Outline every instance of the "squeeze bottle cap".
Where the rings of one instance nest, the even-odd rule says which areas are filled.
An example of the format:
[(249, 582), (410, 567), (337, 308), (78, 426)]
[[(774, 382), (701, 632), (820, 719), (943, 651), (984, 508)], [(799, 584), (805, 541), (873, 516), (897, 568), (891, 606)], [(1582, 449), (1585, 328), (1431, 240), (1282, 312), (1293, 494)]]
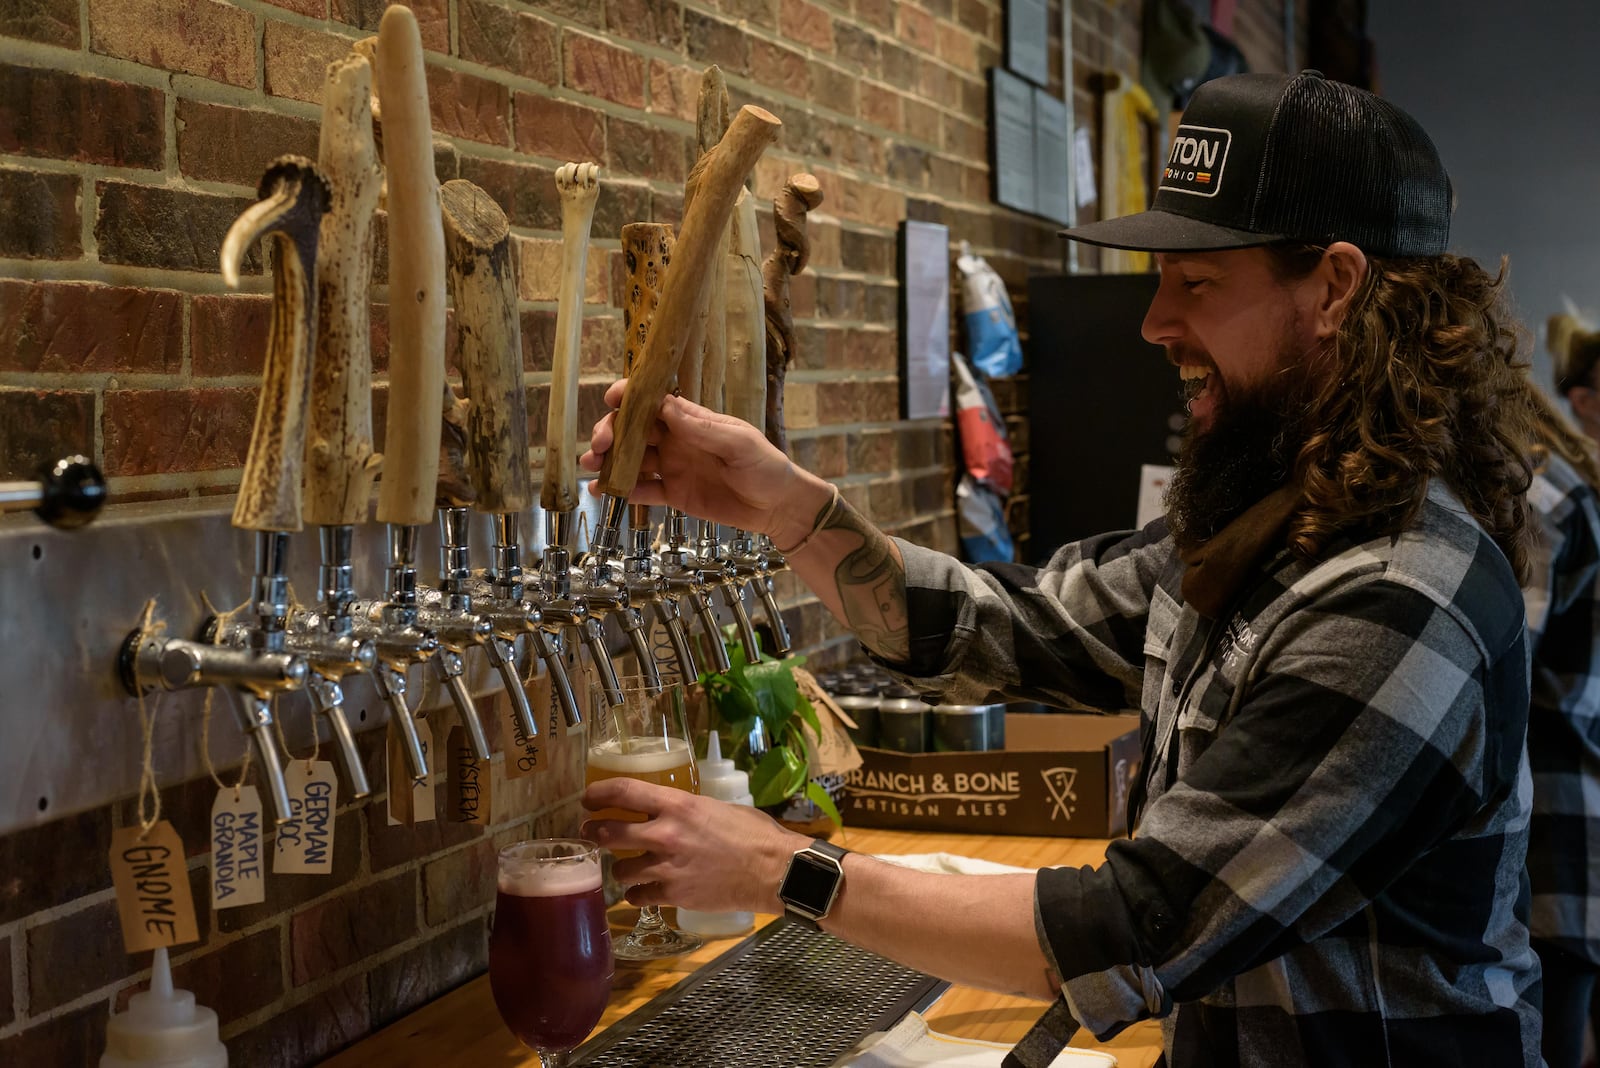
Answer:
[(698, 763), (698, 772), (701, 794), (725, 801), (747, 804), (751, 802), (749, 782), (747, 773), (736, 768), (732, 759), (721, 756), (719, 732), (712, 729), (708, 734), (706, 757)]
[(218, 1018), (212, 1009), (196, 1005), (193, 992), (173, 989), (167, 949), (161, 946), (154, 951), (150, 990), (131, 995), (127, 1011), (113, 1015), (108, 1022), (106, 1050), (100, 1061), (101, 1068), (227, 1068), (227, 1049), (218, 1039)]

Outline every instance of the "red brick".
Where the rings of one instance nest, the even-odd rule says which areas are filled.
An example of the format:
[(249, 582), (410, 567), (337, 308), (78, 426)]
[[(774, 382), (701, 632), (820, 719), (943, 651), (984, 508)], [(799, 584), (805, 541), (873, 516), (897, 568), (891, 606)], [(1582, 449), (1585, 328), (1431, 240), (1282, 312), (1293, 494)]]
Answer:
[[(107, 900), (44, 922), (27, 931), (27, 949), (29, 964), (29, 1013), (36, 1015), (65, 1004), (95, 990), (135, 974), (149, 959), (141, 954), (131, 955), (125, 951), (116, 901)], [(189, 872), (190, 889), (195, 901), (201, 903), (210, 876), (207, 869), (199, 868)], [(209, 911), (197, 906), (197, 922), (202, 943), (209, 935)]]
[(896, 242), (892, 234), (849, 228), (840, 228), (839, 239), (839, 265), (847, 269), (870, 275), (891, 276), (896, 273)]
[[(66, 454), (77, 452), (93, 456), (94, 395), (91, 391), (75, 390), (44, 391), (0, 386), (0, 479), (32, 478), (39, 467)], [(0, 904), (4, 903), (6, 893), (21, 892), (4, 888), (4, 876), (0, 876)]]
[[(750, 43), (750, 60), (752, 76), (761, 83), (799, 97), (809, 97), (811, 93), (810, 62), (805, 55), (783, 45), (753, 38)], [(818, 97), (820, 102), (831, 108), (840, 107), (835, 101), (826, 97)]]
[(219, 0), (88, 0), (90, 50), (162, 69), (190, 74), (249, 89), (255, 85), (255, 52), (254, 19), (249, 13)]
[(901, 125), (900, 106), (900, 95), (892, 90), (869, 83), (862, 83), (859, 88), (859, 102), (858, 113), (863, 120), (897, 131)]
[(833, 53), (834, 43), (831, 17), (825, 9), (807, 0), (785, 0), (780, 8), (779, 25), (782, 36), (797, 44), (806, 46), (824, 53)]
[(425, 50), (443, 54), (449, 54), (449, 0), (331, 0), (331, 16), (333, 20), (376, 33), (384, 11), (393, 2), (412, 9), (417, 21), (421, 40)]
[(559, 31), (554, 24), (526, 12), (515, 12), (487, 0), (463, 0), (460, 10), (459, 46), (461, 58), (494, 67), (550, 85), (560, 84)]
[(979, 69), (979, 59), (976, 39), (969, 33), (961, 28), (941, 22), (937, 27), (937, 53), (939, 57), (957, 68), (976, 73)]
[(836, 20), (834, 25), (835, 53), (839, 61), (848, 69), (852, 69), (860, 76), (878, 78), (882, 69), (882, 41), (877, 35), (852, 23)]
[(181, 366), (181, 297), (177, 292), (91, 284), (0, 280), (0, 369), (29, 372), (79, 373), (90, 372), (177, 373)]
[(0, 1064), (20, 1066), (51, 1066), (55, 1068), (95, 1068), (104, 1049), (106, 1007), (102, 1002), (96, 1002), (85, 1007), (38, 1024), (0, 1041)]
[(263, 0), (265, 2), (281, 8), (314, 18), (325, 19), (328, 13), (328, 0)]
[(610, 34), (625, 37), (677, 52), (682, 50), (685, 37), (683, 4), (676, 0), (606, 0), (606, 25)]
[(325, 84), (327, 65), (347, 55), (353, 42), (351, 38), (288, 23), (267, 19), (263, 36), (265, 90), (270, 95), (320, 104)]
[(683, 200), (681, 190), (675, 191), (652, 190), (650, 201), (650, 221), (669, 224), (675, 227), (681, 226), (683, 218)]
[(897, 335), (894, 331), (850, 330), (845, 339), (844, 365), (851, 370), (893, 372), (898, 362)]
[[(217, 1013), (219, 1025), (224, 1026), (277, 1000), (283, 992), (279, 929), (270, 928), (210, 951), (176, 960), (171, 967), (174, 988), (198, 992), (202, 1004)], [(117, 993), (115, 1011), (125, 1011), (131, 996), (148, 988), (148, 980), (126, 986)], [(241, 910), (227, 910), (218, 914), (219, 918)], [(272, 881), (276, 892), (278, 882), (275, 876)]]
[[(621, 376), (623, 368), (623, 329), (621, 316), (597, 316), (584, 319), (581, 337), (581, 363), (583, 374), (601, 374), (613, 377)], [(579, 433), (586, 435), (588, 424), (582, 424)]]
[(594, 29), (601, 29), (604, 25), (604, 5), (598, 0), (527, 0), (523, 6), (532, 7), (547, 15), (578, 23)]
[[(368, 1008), (366, 976), (358, 974), (287, 1009), (228, 1040), (230, 1064), (257, 1066), (278, 1066), (314, 1064), (369, 1033), (372, 1027)], [(104, 1007), (98, 1007), (103, 1018)]]
[(594, 239), (601, 240), (619, 238), (622, 226), (631, 222), (648, 219), (650, 215), (651, 191), (648, 186), (613, 179), (607, 182), (604, 193), (597, 202), (591, 233)]
[(687, 134), (652, 123), (635, 122), (615, 116), (607, 116), (608, 173), (657, 180), (681, 186), (687, 176), (691, 143)]
[(945, 115), (943, 121), (944, 150), (974, 159), (982, 159), (987, 145), (987, 131), (984, 125), (963, 120), (951, 115)]
[(524, 370), (531, 372), (548, 372), (552, 369), (555, 331), (555, 312), (550, 310), (528, 310), (521, 314), (521, 330)]
[(82, 253), (78, 205), (80, 182), (74, 174), (51, 174), (0, 166), (0, 203), (7, 207), (0, 217), (0, 255), (34, 259), (75, 259)]
[(926, 53), (933, 53), (937, 45), (937, 24), (932, 15), (904, 0), (898, 4), (897, 19), (897, 32), (900, 39), (910, 45)]
[(0, 66), (0, 152), (148, 169), (162, 167), (164, 148), (164, 94), (159, 90), (101, 78), (7, 64)]
[[(42, 909), (68, 902), (111, 886), (107, 865), (84, 863), (84, 858), (106, 856), (111, 844), (112, 824), (109, 808), (99, 808), (40, 825), (27, 827), (0, 837), (0, 925), (9, 924)], [(21, 397), (25, 404), (31, 395), (24, 392), (0, 390), (0, 443), (8, 430), (27, 420), (29, 408), (13, 405), (11, 398)], [(0, 444), (0, 478), (32, 477), (36, 462), (19, 469), (8, 464), (9, 451)], [(38, 459), (57, 459), (71, 444), (50, 441)]]
[(744, 73), (748, 67), (748, 37), (737, 25), (689, 10), (685, 16), (686, 42), (689, 59), (701, 64), (718, 64), (728, 73)]
[[(301, 874), (273, 874), (269, 881), (270, 889), (266, 900), (260, 904), (223, 910), (214, 915), (218, 932), (230, 933), (244, 930), (341, 890), (356, 879), (361, 866), (362, 809), (351, 808), (337, 814), (334, 837), (333, 870), (331, 875)], [(369, 776), (378, 776), (370, 781), (382, 782), (383, 769), (380, 763), (368, 767)], [(369, 731), (357, 737), (383, 739), (384, 731)], [(359, 708), (350, 712), (352, 726), (359, 728)], [(206, 820), (209, 827), (209, 804), (215, 793), (213, 788), (207, 802)], [(341, 777), (341, 791), (345, 785)]]
[(893, 468), (895, 436), (892, 431), (881, 429), (868, 429), (848, 434), (848, 449), (850, 470), (855, 473), (882, 472)]
[(957, 16), (960, 24), (973, 33), (980, 35), (987, 35), (990, 28), (990, 10), (982, 0), (958, 0)]
[(509, 90), (506, 86), (468, 73), (430, 65), (426, 68), (430, 109), (434, 128), (444, 133), (474, 141), (504, 146), (509, 143), (507, 116), (509, 112)]
[(417, 932), (416, 905), (417, 882), (415, 872), (407, 871), (381, 882), (351, 890), (294, 915), (290, 921), (291, 982), (302, 985), (405, 941)]
[(381, 807), (367, 822), (367, 839), (371, 870), (375, 873), (473, 841), (482, 835), (482, 827), (443, 820), (422, 823), (412, 827), (388, 826)]
[(293, 154), (315, 159), (318, 153), (319, 128), (313, 121), (262, 110), (239, 108), (180, 99), (176, 109), (178, 162), (185, 177), (244, 185), (254, 190), (267, 166), (280, 155)]
[(927, 149), (911, 144), (897, 144), (893, 146), (887, 162), (887, 177), (896, 182), (910, 185), (918, 189), (926, 188), (929, 169), (929, 153)]
[(199, 378), (241, 375), (258, 375), (263, 371), (266, 340), (272, 305), (271, 297), (264, 295), (200, 295), (191, 299), (190, 338), (193, 374)]
[[(534, 164), (529, 164), (467, 156), (461, 160), (461, 176), (484, 189), (506, 213), (513, 226), (545, 230), (560, 229), (560, 200), (554, 182), (554, 169)], [(608, 183), (605, 195), (600, 198), (602, 204), (612, 191)]]
[(645, 61), (639, 55), (614, 45), (602, 38), (568, 31), (563, 34), (563, 71), (565, 84), (568, 88), (630, 107), (642, 108), (644, 104)]
[(518, 92), (514, 96), (515, 147), (520, 152), (563, 161), (597, 161), (605, 158), (605, 117), (591, 108), (537, 94)]
[[(860, 93), (863, 85), (858, 74), (820, 61), (812, 61), (810, 75), (811, 98), (826, 103), (827, 108), (846, 114), (852, 114), (858, 109)], [(786, 129), (783, 143), (789, 148), (788, 136), (790, 132)]]
[(880, 47), (882, 80), (902, 90), (913, 91), (917, 86), (921, 62), (914, 52), (892, 41), (884, 41)]
[(867, 322), (892, 326), (898, 321), (898, 288), (891, 284), (867, 285), (865, 316)]
[[(477, 918), (458, 925), (442, 934), (373, 968), (368, 978), (373, 1028), (383, 1027), (487, 970), (488, 931), (485, 919)], [(490, 896), (493, 896), (493, 873), (491, 860)]]
[(896, 4), (895, 0), (856, 0), (856, 16), (861, 21), (881, 29), (892, 31), (895, 27), (895, 16)]
[(80, 46), (79, 0), (9, 0), (0, 7), (0, 36), (18, 38), (43, 44), (76, 49)]
[(650, 101), (647, 109), (654, 113), (667, 115), (690, 122), (695, 121), (697, 113), (697, 100), (700, 72), (690, 67), (670, 64), (657, 59), (651, 59), (648, 76)]
[[(253, 198), (232, 197), (161, 187), (144, 186), (117, 180), (103, 180), (96, 183), (98, 207), (95, 231), (101, 262), (217, 273), (220, 269), (219, 256), (223, 238), (237, 216), (253, 202)], [(257, 245), (246, 253), (243, 270), (248, 273), (260, 273), (262, 256)]]
[(465, 848), (454, 851), (424, 865), (422, 870), (425, 902), (425, 921), (430, 926), (438, 926), (460, 918), (472, 910), (484, 907), (493, 901), (496, 890), (497, 852), (493, 838), (483, 838)]
[(773, 30), (778, 25), (777, 8), (786, 0), (716, 0), (716, 6), (720, 12), (732, 19), (746, 21), (754, 25)]
[(182, 389), (108, 390), (105, 395), (103, 425), (106, 474), (111, 475), (138, 475), (190, 471), (221, 470), (242, 467), (254, 419), (257, 390), (244, 388)]

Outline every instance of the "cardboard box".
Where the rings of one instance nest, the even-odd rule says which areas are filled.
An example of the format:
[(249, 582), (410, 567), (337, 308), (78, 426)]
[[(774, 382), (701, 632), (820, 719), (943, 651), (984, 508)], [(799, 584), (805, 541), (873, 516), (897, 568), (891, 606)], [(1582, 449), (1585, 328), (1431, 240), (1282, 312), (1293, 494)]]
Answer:
[(1009, 713), (1006, 717), (1006, 749), (997, 751), (912, 754), (862, 747), (862, 766), (848, 773), (841, 812), (845, 825), (931, 831), (1103, 838), (1125, 833), (1127, 792), (1140, 763), (1138, 715), (1037, 714)]

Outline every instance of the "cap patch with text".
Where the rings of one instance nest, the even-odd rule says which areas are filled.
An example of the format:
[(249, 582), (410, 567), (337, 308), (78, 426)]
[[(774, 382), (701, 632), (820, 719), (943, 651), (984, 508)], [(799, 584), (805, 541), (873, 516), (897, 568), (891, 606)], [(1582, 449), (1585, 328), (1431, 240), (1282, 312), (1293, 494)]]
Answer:
[(1231, 139), (1230, 131), (1224, 129), (1181, 124), (1176, 132), (1163, 174), (1161, 189), (1201, 196), (1215, 196), (1220, 188)]

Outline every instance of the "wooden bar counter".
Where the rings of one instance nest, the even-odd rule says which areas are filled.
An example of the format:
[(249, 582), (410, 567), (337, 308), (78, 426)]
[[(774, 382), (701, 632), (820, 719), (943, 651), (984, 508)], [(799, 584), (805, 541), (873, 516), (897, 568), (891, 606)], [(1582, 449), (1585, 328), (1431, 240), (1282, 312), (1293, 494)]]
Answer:
[[(388, 1068), (468, 1066), (479, 1068), (539, 1065), (539, 1057), (522, 1046), (500, 1021), (486, 975), (473, 980), (324, 1062), (325, 1067), (344, 1068), (381, 1064)], [(857, 828), (847, 830), (833, 840), (858, 852), (881, 854), (953, 853), (1021, 867), (1096, 864), (1102, 859), (1107, 841), (1093, 839), (941, 834)], [(952, 986), (925, 1014), (933, 1029), (944, 1033), (995, 1042), (1016, 1042), (1046, 1007), (1043, 1002), (959, 986)], [(739, 942), (738, 938), (710, 940), (701, 949), (681, 957), (641, 963), (617, 962), (612, 996), (597, 1030), (604, 1030)], [(1159, 1024), (1147, 1021), (1131, 1027), (1108, 1043), (1100, 1044), (1081, 1031), (1073, 1044), (1113, 1052), (1121, 1068), (1151, 1068), (1162, 1050)], [(610, 913), (615, 937), (623, 936), (638, 911), (621, 905)], [(757, 916), (758, 927), (773, 919), (769, 916)]]

